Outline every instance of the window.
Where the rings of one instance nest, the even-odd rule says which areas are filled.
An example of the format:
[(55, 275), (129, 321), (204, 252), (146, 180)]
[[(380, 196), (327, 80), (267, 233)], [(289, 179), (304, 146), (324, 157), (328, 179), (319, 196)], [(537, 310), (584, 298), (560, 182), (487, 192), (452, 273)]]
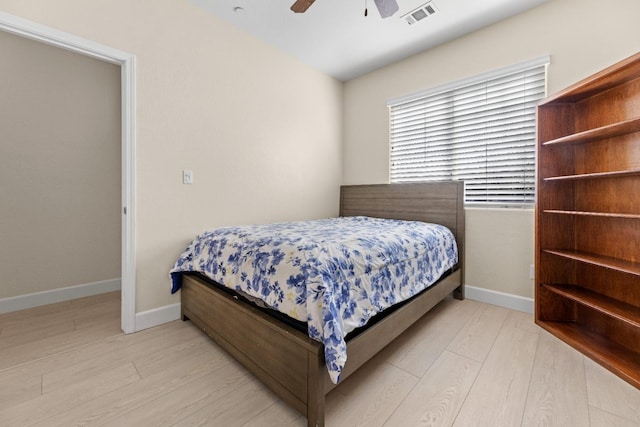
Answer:
[(535, 201), (535, 164), (536, 104), (546, 93), (546, 69), (550, 59), (546, 57), (537, 60), (398, 99), (389, 102), (390, 116), (390, 182), (445, 180), (465, 180), (465, 202), (502, 205), (529, 204)]

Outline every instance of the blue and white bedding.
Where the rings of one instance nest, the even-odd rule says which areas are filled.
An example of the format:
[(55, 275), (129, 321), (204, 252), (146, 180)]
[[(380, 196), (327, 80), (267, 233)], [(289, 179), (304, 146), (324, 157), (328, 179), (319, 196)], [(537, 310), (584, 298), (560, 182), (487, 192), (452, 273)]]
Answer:
[(444, 273), (458, 262), (458, 254), (454, 236), (446, 227), (429, 223), (361, 217), (343, 217), (299, 222), (218, 228), (198, 235), (178, 259), (171, 271), (174, 293), (181, 287), (181, 272), (198, 272), (227, 287), (261, 299), (273, 308), (295, 319), (307, 323), (309, 336), (324, 344), (326, 364), (333, 382), (338, 383), (347, 358), (345, 337), (351, 331), (366, 324), (371, 317), (391, 306), (412, 297), (432, 284)]

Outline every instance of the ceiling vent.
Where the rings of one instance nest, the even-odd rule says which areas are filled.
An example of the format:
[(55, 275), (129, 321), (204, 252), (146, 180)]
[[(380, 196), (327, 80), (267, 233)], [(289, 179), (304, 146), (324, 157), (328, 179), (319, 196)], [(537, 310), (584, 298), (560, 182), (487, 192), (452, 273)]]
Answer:
[(403, 19), (410, 25), (412, 25), (436, 13), (438, 11), (432, 1), (429, 1), (406, 14), (400, 17)]

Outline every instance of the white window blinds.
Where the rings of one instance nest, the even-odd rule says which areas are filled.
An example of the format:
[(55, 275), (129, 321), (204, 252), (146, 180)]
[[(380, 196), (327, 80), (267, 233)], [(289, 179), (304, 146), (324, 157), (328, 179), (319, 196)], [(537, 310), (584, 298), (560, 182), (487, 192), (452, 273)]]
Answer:
[(465, 202), (492, 204), (514, 204), (533, 203), (535, 191), (535, 158), (536, 104), (546, 93), (546, 67), (550, 60), (546, 57), (497, 72), (456, 83), (390, 102), (390, 182), (445, 180), (465, 180)]

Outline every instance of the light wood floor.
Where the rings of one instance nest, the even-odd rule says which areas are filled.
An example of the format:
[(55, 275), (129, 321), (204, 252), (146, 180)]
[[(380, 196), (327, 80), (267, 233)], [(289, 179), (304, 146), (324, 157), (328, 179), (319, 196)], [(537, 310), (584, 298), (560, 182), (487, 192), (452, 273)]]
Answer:
[[(112, 293), (24, 311), (0, 315), (0, 426), (163, 426), (306, 426), (305, 419), (290, 409), (189, 322), (177, 321), (127, 336), (119, 331), (119, 293)], [(640, 426), (640, 392), (534, 325), (530, 315), (469, 300), (448, 300), (444, 301), (362, 369), (327, 396), (327, 426), (532, 426)]]

